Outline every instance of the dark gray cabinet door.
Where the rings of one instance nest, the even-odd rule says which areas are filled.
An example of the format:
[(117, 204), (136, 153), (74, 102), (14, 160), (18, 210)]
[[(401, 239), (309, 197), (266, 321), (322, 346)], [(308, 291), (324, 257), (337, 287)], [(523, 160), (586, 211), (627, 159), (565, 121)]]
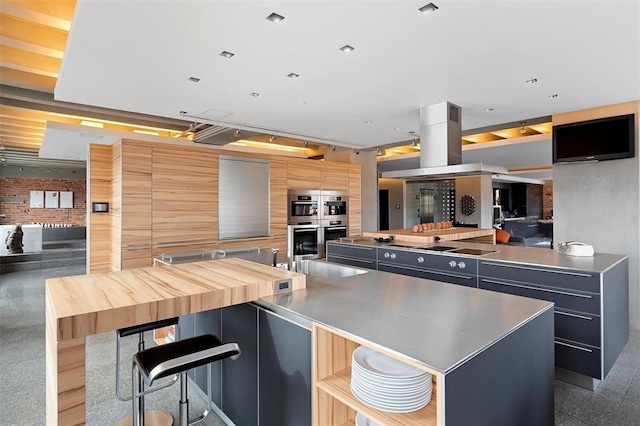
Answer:
[(259, 315), (259, 422), (260, 426), (300, 426), (311, 425), (311, 331), (290, 322), (260, 308)]
[(382, 262), (379, 262), (378, 266), (378, 270), (388, 272), (404, 275), (427, 279), (454, 284), (462, 285), (470, 287), (477, 287), (477, 279), (476, 275), (470, 275), (460, 274), (453, 272), (449, 272), (411, 267), (400, 265), (393, 265)]
[(343, 264), (362, 268), (376, 270), (377, 268), (377, 263), (375, 260), (365, 259), (359, 259), (355, 258), (332, 255), (327, 254), (326, 258), (328, 262)]
[(258, 425), (258, 394), (257, 390), (258, 370), (257, 356), (258, 352), (258, 312), (255, 306), (248, 304), (242, 304), (224, 308), (221, 313), (222, 334), (221, 339), (225, 342), (235, 342), (240, 346), (241, 356), (236, 360), (227, 359), (222, 361), (222, 402), (219, 408), (237, 425)]

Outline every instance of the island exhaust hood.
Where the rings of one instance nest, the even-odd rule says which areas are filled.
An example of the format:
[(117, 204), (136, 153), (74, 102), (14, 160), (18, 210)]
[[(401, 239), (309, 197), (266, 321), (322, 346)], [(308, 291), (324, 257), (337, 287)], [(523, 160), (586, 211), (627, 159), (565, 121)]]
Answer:
[(403, 170), (382, 172), (380, 176), (384, 178), (400, 178), (408, 180), (438, 180), (472, 176), (500, 174), (504, 175), (508, 173), (507, 168), (480, 163), (466, 164), (461, 164), (462, 155), (461, 142), (461, 107), (447, 102), (436, 104), (420, 108), (420, 139), (421, 143), (420, 160), (420, 168)]

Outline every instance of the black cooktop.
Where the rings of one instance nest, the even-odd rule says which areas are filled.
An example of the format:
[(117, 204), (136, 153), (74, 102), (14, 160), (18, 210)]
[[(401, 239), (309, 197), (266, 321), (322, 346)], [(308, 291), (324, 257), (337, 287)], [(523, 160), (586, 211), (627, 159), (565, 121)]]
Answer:
[(448, 251), (456, 249), (456, 247), (446, 246), (426, 246), (422, 247), (418, 247), (422, 250), (435, 251)]
[(495, 253), (498, 251), (492, 250), (477, 249), (469, 248), (461, 248), (457, 250), (455, 250), (455, 253), (460, 254), (475, 255), (479, 256), (489, 254)]

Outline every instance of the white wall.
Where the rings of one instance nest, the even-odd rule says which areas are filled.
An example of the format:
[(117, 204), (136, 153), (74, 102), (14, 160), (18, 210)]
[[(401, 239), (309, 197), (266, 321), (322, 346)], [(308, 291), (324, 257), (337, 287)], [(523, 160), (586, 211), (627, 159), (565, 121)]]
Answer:
[[(629, 255), (629, 284), (630, 328), (640, 330), (640, 286), (639, 282), (640, 234), (640, 156), (638, 150), (638, 135), (640, 131), (638, 116), (638, 103), (635, 104), (636, 122), (636, 158), (616, 160), (593, 163), (557, 165), (553, 166), (553, 177), (554, 242), (577, 240), (593, 245), (596, 252)], [(583, 116), (579, 121), (600, 117), (623, 114), (624, 110), (610, 113), (606, 109), (602, 113), (596, 112)]]

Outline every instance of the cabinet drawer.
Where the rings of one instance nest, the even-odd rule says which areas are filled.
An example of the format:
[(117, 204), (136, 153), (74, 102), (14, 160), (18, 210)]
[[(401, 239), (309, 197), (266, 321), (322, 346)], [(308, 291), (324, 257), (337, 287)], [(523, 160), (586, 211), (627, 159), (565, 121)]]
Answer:
[(455, 275), (477, 275), (477, 266), (478, 260), (459, 256), (450, 256), (435, 254), (427, 254), (422, 252), (398, 250), (394, 250), (381, 247), (378, 251), (378, 261), (394, 265), (398, 265), (422, 269), (437, 270), (449, 272)]
[(377, 258), (377, 247), (367, 247), (348, 245), (337, 244), (328, 242), (327, 245), (327, 255), (332, 255), (345, 256), (353, 258), (367, 259), (375, 261)]
[(554, 268), (543, 268), (534, 266), (482, 260), (479, 263), (479, 275), (504, 279), (509, 280), (522, 281), (549, 286), (594, 293), (600, 293), (600, 274), (594, 273)]
[(580, 312), (573, 312), (556, 308), (554, 312), (555, 324), (555, 336), (560, 338), (582, 343), (596, 347), (601, 347), (601, 338), (600, 331), (601, 329), (599, 316)]
[(556, 367), (565, 369), (598, 379), (601, 379), (601, 350), (593, 347), (562, 339), (555, 338), (555, 363)]
[(537, 286), (533, 284), (521, 282), (506, 281), (483, 277), (479, 277), (479, 288), (517, 295), (554, 302), (557, 307), (575, 311), (586, 312), (599, 315), (600, 311), (600, 295), (589, 293), (582, 293), (569, 290)]
[(474, 275), (459, 274), (454, 272), (447, 272), (434, 270), (414, 268), (400, 265), (391, 265), (383, 262), (378, 262), (378, 270), (388, 272), (394, 273), (448, 283), (462, 285), (470, 287), (477, 287), (477, 277)]
[(375, 260), (359, 259), (352, 258), (341, 256), (327, 255), (325, 259), (329, 262), (342, 264), (364, 268), (373, 270), (377, 270), (377, 263)]

